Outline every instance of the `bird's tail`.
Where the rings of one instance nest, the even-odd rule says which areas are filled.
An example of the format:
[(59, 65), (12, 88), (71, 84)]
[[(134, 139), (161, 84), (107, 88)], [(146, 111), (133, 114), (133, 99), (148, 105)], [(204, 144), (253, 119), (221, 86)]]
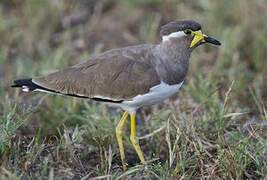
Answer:
[[(22, 79), (14, 80), (13, 85), (11, 85), (11, 87), (16, 88), (20, 88), (25, 92), (37, 91), (49, 93), (56, 94), (64, 95), (69, 96), (80, 98), (85, 98), (87, 99), (91, 97), (89, 97), (80, 95), (64, 93), (43, 87), (35, 83), (32, 79), (33, 78), (29, 78), (27, 79)], [(120, 103), (124, 100), (117, 100), (117, 101), (105, 99), (97, 98), (92, 97), (91, 99), (98, 101), (107, 102), (118, 103)]]
[(37, 90), (46, 91), (52, 91), (48, 89), (40, 86), (36, 84), (32, 81), (32, 78), (28, 78), (26, 79), (22, 79), (14, 80), (13, 85), (11, 87), (17, 88), (21, 88), (23, 90), (21, 91), (28, 92)]

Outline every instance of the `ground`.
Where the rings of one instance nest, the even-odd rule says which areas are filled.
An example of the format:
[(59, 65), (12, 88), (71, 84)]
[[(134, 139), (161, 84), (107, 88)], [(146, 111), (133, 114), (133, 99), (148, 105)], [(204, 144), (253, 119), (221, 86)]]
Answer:
[[(49, 0), (45, 1), (31, 0), (1, 0), (0, 5), (0, 127), (0, 179), (262, 179), (267, 178), (267, 78), (266, 74), (267, 70), (266, 52), (267, 46), (267, 2), (263, 0), (249, 0), (223, 1), (202, 0), (198, 1), (186, 0), (148, 0), (144, 1), (118, 0), (76, 0)], [(16, 78), (39, 76), (77, 63), (103, 51), (113, 48), (145, 43), (156, 43), (160, 42), (159, 31), (160, 26), (170, 21), (179, 19), (194, 19), (202, 24), (204, 33), (215, 37), (222, 42), (221, 48), (205, 45), (193, 52), (190, 62), (189, 74), (179, 94), (159, 105), (141, 109), (138, 113), (138, 134), (141, 146), (149, 163), (145, 166), (141, 165), (129, 141), (129, 127), (126, 132), (125, 144), (128, 167), (127, 171), (122, 170), (115, 134), (115, 128), (123, 111), (96, 102), (61, 96), (47, 95), (43, 93), (25, 93), (9, 87)]]

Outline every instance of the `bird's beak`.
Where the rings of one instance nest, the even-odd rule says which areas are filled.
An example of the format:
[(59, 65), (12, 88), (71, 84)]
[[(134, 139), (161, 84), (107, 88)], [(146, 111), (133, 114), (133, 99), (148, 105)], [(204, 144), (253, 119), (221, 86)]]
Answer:
[(190, 48), (194, 46), (200, 42), (203, 43), (210, 43), (216, 45), (221, 45), (221, 43), (217, 40), (204, 34), (199, 30), (200, 31), (195, 31), (193, 32), (194, 36), (192, 41), (190, 45)]

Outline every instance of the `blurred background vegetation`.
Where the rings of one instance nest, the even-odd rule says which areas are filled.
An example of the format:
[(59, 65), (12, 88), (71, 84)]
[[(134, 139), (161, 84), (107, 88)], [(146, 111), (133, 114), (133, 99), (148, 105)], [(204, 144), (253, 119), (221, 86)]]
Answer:
[[(190, 0), (61, 0), (0, 0), (0, 7), (0, 161), (0, 179), (83, 179), (95, 177), (101, 179), (127, 179), (138, 178), (161, 179), (184, 179), (201, 178), (224, 179), (252, 179), (267, 178), (267, 113), (266, 109), (267, 99), (267, 63), (266, 59), (267, 41), (267, 0), (223, 0), (219, 1), (205, 0), (194, 1)], [(114, 48), (145, 43), (160, 43), (159, 27), (171, 20), (192, 19), (202, 23), (203, 32), (220, 40), (223, 45), (218, 48), (205, 45), (194, 51), (190, 60), (190, 71), (184, 86), (179, 94), (163, 104), (140, 110), (138, 129), (142, 148), (149, 163), (146, 167), (140, 165), (128, 139), (126, 139), (126, 151), (129, 167), (126, 172), (122, 172), (114, 130), (122, 111), (93, 102), (38, 93), (26, 94), (10, 88), (13, 79), (42, 75), (77, 63), (103, 51)]]

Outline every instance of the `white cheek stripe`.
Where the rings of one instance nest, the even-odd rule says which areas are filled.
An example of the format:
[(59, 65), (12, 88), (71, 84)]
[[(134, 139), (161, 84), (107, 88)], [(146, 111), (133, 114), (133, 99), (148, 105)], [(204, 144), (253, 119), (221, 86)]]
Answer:
[(179, 38), (187, 35), (182, 31), (177, 31), (179, 32), (174, 32), (168, 35), (164, 36), (162, 36), (162, 40), (163, 42), (166, 41), (170, 40), (170, 38)]

